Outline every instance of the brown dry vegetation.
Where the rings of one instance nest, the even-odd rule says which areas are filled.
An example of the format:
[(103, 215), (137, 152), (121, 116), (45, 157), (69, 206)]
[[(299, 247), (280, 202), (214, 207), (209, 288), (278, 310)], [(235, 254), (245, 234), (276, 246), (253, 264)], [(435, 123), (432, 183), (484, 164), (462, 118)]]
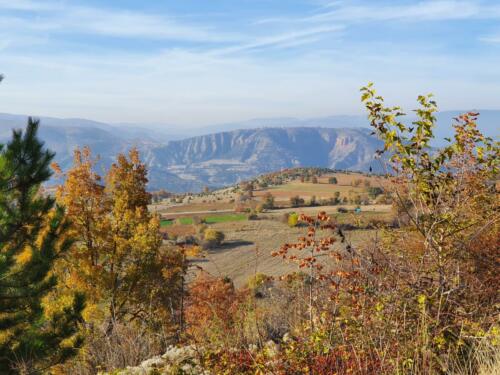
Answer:
[[(272, 256), (272, 252), (278, 250), (282, 244), (291, 242), (304, 233), (304, 227), (291, 228), (287, 225), (276, 220), (267, 220), (262, 220), (215, 224), (210, 227), (225, 232), (226, 238), (222, 246), (207, 253), (205, 258), (193, 261), (195, 264), (201, 267), (212, 276), (221, 278), (229, 277), (238, 288), (245, 285), (251, 277), (258, 273), (262, 273), (269, 276), (278, 277), (297, 270), (297, 266), (292, 263), (288, 263)], [(374, 230), (356, 230), (345, 232), (351, 242), (358, 245), (376, 235)], [(337, 248), (342, 247), (339, 243)]]

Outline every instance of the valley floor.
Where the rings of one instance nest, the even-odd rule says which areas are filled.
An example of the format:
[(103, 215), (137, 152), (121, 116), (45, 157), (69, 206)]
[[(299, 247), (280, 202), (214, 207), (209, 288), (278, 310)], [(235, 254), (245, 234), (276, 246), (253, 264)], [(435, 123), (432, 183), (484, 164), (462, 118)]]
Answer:
[[(306, 229), (301, 227), (291, 228), (270, 215), (269, 218), (236, 222), (220, 223), (210, 225), (215, 229), (224, 232), (226, 236), (224, 243), (221, 247), (209, 251), (204, 258), (195, 260), (194, 264), (215, 277), (230, 277), (237, 287), (243, 286), (249, 279), (257, 273), (262, 273), (268, 276), (278, 277), (290, 272), (299, 271), (296, 263), (285, 263), (280, 257), (273, 257), (271, 253), (279, 249), (281, 245), (296, 241), (298, 237), (304, 236)], [(347, 240), (355, 246), (376, 235), (375, 230), (360, 230), (346, 231)], [(315, 206), (315, 210), (307, 208), (308, 213), (320, 211), (322, 209)], [(340, 243), (336, 247), (340, 248)], [(282, 212), (288, 210), (279, 210)]]

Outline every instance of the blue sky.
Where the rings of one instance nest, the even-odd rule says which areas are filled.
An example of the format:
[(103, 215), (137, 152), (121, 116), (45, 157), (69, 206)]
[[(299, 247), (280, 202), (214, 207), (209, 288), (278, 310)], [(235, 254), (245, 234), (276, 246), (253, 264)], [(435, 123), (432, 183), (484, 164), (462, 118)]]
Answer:
[(66, 117), (80, 117), (112, 122), (176, 124), (182, 127), (266, 117), (313, 117), (340, 114), (361, 114), (358, 88), (369, 81), (374, 81), (389, 102), (411, 108), (418, 93), (434, 92), (442, 109), (500, 109), (500, 0), (437, 0), (417, 1), (351, 0), (116, 0), (112, 1), (34, 0), (0, 0), (0, 71), (7, 77), (0, 87), (0, 112)]

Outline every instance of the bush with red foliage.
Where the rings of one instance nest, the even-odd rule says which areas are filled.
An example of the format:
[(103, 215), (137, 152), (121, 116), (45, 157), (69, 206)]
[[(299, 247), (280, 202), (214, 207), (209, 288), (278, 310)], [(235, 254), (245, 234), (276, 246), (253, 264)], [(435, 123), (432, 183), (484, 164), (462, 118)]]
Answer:
[(199, 342), (222, 343), (234, 342), (240, 336), (242, 331), (239, 325), (238, 314), (243, 305), (243, 303), (248, 296), (248, 292), (236, 290), (231, 280), (212, 277), (204, 273), (200, 273), (190, 286), (186, 303), (185, 316), (187, 327), (187, 332), (194, 340)]

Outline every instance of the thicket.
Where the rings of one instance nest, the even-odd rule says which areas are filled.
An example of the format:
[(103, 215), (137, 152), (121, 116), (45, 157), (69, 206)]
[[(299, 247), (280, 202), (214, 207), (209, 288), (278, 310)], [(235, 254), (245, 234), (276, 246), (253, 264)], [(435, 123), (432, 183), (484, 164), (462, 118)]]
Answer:
[(499, 370), (498, 358), (500, 333), (498, 323), (499, 212), (497, 187), (500, 144), (481, 135), (476, 126), (477, 114), (469, 113), (457, 118), (454, 125), (455, 135), (447, 146), (437, 151), (431, 148), (437, 106), (430, 96), (419, 96), (418, 120), (408, 126), (399, 120), (405, 114), (397, 107), (387, 107), (370, 85), (362, 90), (362, 99), (367, 108), (371, 125), (386, 147), (378, 153), (387, 153), (388, 164), (395, 176), (391, 191), (399, 222), (397, 226), (384, 227), (372, 241), (360, 246), (352, 245), (340, 227), (324, 213), (313, 216), (292, 217), (294, 227), (299, 221), (306, 226), (305, 233), (297, 242), (285, 244), (272, 255), (296, 263), (301, 272), (288, 275), (274, 281), (267, 294), (236, 295), (223, 292), (231, 306), (232, 316), (223, 320), (230, 325), (214, 327), (204, 323), (205, 336), (217, 332), (217, 340), (207, 340), (198, 344), (206, 350), (201, 364), (215, 373), (337, 374), (461, 374), (492, 373)]

